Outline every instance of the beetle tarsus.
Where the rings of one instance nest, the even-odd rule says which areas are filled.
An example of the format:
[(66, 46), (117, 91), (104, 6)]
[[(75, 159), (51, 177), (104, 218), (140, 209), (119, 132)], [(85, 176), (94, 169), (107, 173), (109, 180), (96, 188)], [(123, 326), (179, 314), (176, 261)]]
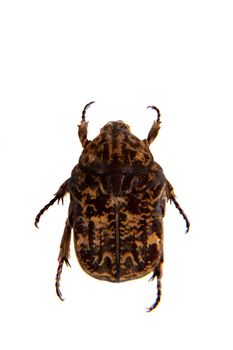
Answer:
[(155, 301), (151, 306), (146, 309), (147, 312), (150, 312), (156, 308), (160, 301), (162, 293), (162, 289), (161, 280), (158, 276), (157, 281), (157, 296)]
[(157, 114), (158, 114), (157, 117), (157, 122), (161, 123), (160, 122), (160, 115), (161, 117), (160, 110), (155, 106), (147, 106), (147, 110), (149, 108), (156, 110)]
[(160, 128), (160, 122), (161, 124), (160, 117), (160, 112), (158, 108), (154, 106), (149, 106), (146, 108), (150, 108), (156, 110), (157, 114), (157, 120), (153, 122), (153, 124), (149, 132), (147, 139), (149, 146), (152, 143), (157, 136)]
[(60, 288), (60, 283), (62, 271), (64, 262), (65, 262), (67, 266), (71, 267), (71, 266), (67, 258), (63, 257), (65, 258), (61, 258), (60, 257), (58, 266), (57, 270), (55, 286), (56, 288), (56, 292), (60, 300), (62, 301), (66, 300), (62, 297), (62, 294)]
[(69, 179), (68, 179), (61, 185), (59, 189), (55, 195), (55, 197), (47, 204), (43, 207), (37, 215), (34, 223), (37, 228), (39, 228), (38, 225), (40, 218), (47, 209), (51, 206), (57, 201), (58, 201), (58, 205), (60, 201), (61, 201), (63, 205), (63, 198), (66, 194), (68, 191), (68, 183)]
[(87, 123), (85, 119), (86, 115), (86, 110), (96, 101), (93, 101), (89, 103), (84, 107), (82, 114), (82, 116), (81, 121), (79, 126), (78, 124), (78, 135), (81, 143), (84, 148), (85, 148), (90, 141), (87, 139), (88, 125), (88, 121)]
[(161, 299), (162, 291), (162, 284), (161, 279), (162, 281), (163, 262), (163, 251), (160, 260), (160, 262), (156, 266), (150, 279), (149, 280), (149, 281), (153, 281), (157, 276), (157, 296), (155, 302), (150, 307), (145, 310), (148, 312), (149, 312), (156, 308), (159, 303)]
[(38, 224), (40, 220), (40, 218), (47, 209), (48, 211), (48, 208), (54, 204), (57, 200), (58, 200), (60, 199), (56, 197), (58, 196), (55, 196), (50, 202), (43, 207), (37, 215), (35, 219), (35, 222), (34, 223), (37, 228), (39, 228), (38, 225)]
[(71, 218), (70, 215), (66, 221), (66, 223), (60, 246), (60, 250), (59, 254), (58, 261), (59, 262), (57, 270), (55, 286), (56, 286), (56, 292), (59, 298), (63, 301), (64, 301), (64, 299), (60, 290), (60, 282), (64, 261), (67, 266), (71, 267), (71, 266), (68, 259), (69, 257), (70, 246), (71, 232)]
[(170, 199), (174, 204), (176, 208), (177, 208), (179, 212), (183, 217), (186, 223), (186, 229), (185, 233), (187, 233), (188, 232), (190, 227), (190, 223), (187, 216), (183, 210), (180, 206), (176, 199), (174, 195), (173, 194), (170, 198)]
[(178, 210), (181, 215), (182, 215), (184, 220), (185, 220), (186, 224), (186, 229), (185, 233), (187, 233), (188, 232), (190, 227), (190, 223), (187, 216), (177, 201), (176, 198), (173, 188), (169, 181), (167, 179), (167, 197), (169, 201), (170, 199), (170, 203), (173, 202), (175, 206)]
[(85, 118), (86, 110), (94, 103), (96, 102), (94, 101), (93, 101), (89, 103), (84, 107), (82, 114), (82, 121), (86, 122), (85, 121)]
[(56, 292), (60, 300), (62, 301), (66, 300), (62, 297), (62, 294), (60, 290), (60, 281), (63, 265), (64, 261), (66, 260), (65, 258), (61, 258), (60, 260), (59, 258), (59, 262), (57, 270), (56, 279), (55, 288), (56, 286)]

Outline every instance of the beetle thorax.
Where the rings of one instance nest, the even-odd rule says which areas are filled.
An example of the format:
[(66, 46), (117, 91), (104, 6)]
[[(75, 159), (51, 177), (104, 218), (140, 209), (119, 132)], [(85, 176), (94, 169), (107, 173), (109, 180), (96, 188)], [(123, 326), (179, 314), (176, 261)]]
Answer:
[(108, 122), (101, 130), (100, 134), (94, 140), (89, 142), (85, 148), (80, 158), (80, 165), (90, 168), (90, 170), (102, 174), (110, 171), (114, 171), (123, 173), (127, 172), (129, 167), (136, 167), (141, 168), (147, 166), (153, 162), (153, 158), (148, 146), (147, 142), (139, 139), (130, 132), (129, 126), (122, 121)]

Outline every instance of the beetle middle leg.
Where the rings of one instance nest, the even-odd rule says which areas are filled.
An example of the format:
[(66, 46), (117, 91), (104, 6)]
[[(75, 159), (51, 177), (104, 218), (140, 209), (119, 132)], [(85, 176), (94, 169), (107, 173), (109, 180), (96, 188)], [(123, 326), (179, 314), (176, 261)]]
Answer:
[(34, 223), (37, 228), (38, 228), (38, 225), (40, 218), (47, 209), (51, 206), (52, 206), (57, 200), (59, 204), (60, 199), (61, 200), (63, 204), (63, 197), (69, 192), (68, 187), (68, 185), (70, 178), (69, 178), (61, 185), (59, 189), (55, 194), (54, 196), (55, 196), (50, 202), (43, 207), (37, 215)]
[(177, 201), (176, 198), (172, 185), (167, 180), (167, 189), (166, 187), (167, 192), (167, 196), (170, 201), (174, 203), (175, 207), (177, 208), (179, 212), (183, 217), (186, 223), (186, 233), (188, 232), (190, 227), (190, 223), (187, 216)]
[(70, 245), (72, 226), (71, 218), (70, 214), (68, 218), (67, 218), (65, 227), (60, 246), (60, 250), (58, 260), (58, 266), (57, 270), (55, 286), (56, 288), (56, 292), (58, 296), (62, 301), (64, 300), (62, 296), (62, 294), (60, 290), (60, 282), (64, 261), (68, 267), (69, 266), (70, 266), (69, 260), (70, 250)]

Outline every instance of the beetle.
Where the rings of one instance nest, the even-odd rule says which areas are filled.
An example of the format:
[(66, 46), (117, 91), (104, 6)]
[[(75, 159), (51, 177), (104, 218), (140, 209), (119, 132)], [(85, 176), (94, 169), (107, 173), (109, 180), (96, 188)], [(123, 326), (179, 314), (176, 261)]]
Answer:
[(60, 288), (60, 282), (63, 264), (69, 265), (69, 251), (72, 229), (73, 231), (75, 251), (79, 262), (84, 271), (93, 277), (102, 280), (113, 282), (120, 282), (136, 279), (152, 273), (150, 280), (157, 278), (157, 295), (154, 303), (146, 311), (151, 311), (157, 306), (161, 298), (162, 288), (161, 284), (163, 259), (163, 218), (165, 214), (165, 205), (168, 200), (173, 203), (186, 222), (186, 233), (190, 226), (189, 220), (177, 201), (172, 185), (166, 178), (160, 165), (155, 162), (151, 153), (149, 147), (157, 136), (160, 128), (160, 110), (154, 106), (147, 106), (157, 112), (157, 119), (153, 124), (146, 139), (141, 140), (132, 134), (129, 126), (122, 121), (115, 121), (107, 123), (100, 131), (99, 135), (91, 141), (87, 139), (88, 125), (86, 118), (86, 111), (95, 101), (91, 101), (83, 108), (81, 123), (78, 127), (78, 135), (83, 148), (78, 164), (74, 168), (69, 178), (62, 184), (52, 200), (41, 209), (34, 222), (37, 227), (42, 214), (57, 201), (62, 201), (67, 192), (70, 196), (70, 203), (66, 222), (60, 246), (55, 286), (58, 297), (64, 301)]

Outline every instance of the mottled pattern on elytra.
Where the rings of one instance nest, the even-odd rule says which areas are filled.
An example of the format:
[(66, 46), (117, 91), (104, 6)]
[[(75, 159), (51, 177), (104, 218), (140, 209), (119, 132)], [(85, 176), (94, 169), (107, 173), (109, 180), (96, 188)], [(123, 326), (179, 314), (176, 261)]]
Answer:
[(80, 158), (79, 164), (74, 168), (70, 181), (70, 192), (73, 205), (72, 209), (75, 250), (79, 261), (83, 269), (93, 277), (114, 282), (124, 281), (141, 277), (154, 270), (157, 264), (159, 264), (162, 257), (163, 228), (162, 223), (166, 198), (165, 184), (166, 180), (160, 166), (154, 162), (146, 141), (141, 141), (130, 133), (127, 125), (116, 123), (109, 123), (101, 130), (101, 134), (86, 146)]

